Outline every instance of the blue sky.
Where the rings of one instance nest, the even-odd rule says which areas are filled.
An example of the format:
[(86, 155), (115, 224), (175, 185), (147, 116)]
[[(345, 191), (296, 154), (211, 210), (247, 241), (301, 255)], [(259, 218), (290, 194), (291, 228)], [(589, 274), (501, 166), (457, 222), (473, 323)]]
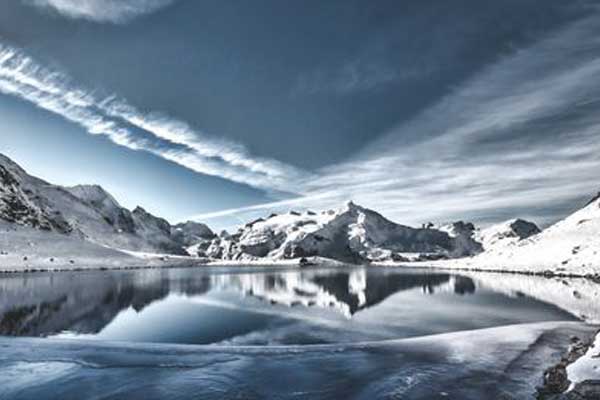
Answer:
[(397, 221), (409, 224), (465, 218), (485, 224), (519, 215), (546, 224), (576, 208), (599, 189), (597, 173), (600, 162), (597, 109), (600, 92), (600, 12), (592, 0), (419, 1), (310, 0), (306, 1), (112, 0), (14, 0), (0, 5), (0, 149), (33, 173), (58, 184), (100, 183), (128, 208), (140, 205), (173, 221), (197, 218), (217, 227), (227, 227), (276, 210), (335, 207), (350, 198)]

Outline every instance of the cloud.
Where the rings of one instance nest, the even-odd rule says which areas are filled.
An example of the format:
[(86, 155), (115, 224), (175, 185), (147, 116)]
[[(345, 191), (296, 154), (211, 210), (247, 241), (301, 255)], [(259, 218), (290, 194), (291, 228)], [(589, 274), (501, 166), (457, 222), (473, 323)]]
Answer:
[(396, 82), (402, 79), (407, 79), (422, 72), (404, 70), (400, 72), (383, 62), (369, 61), (358, 59), (346, 63), (336, 68), (318, 68), (307, 73), (301, 74), (297, 79), (295, 85), (292, 90), (292, 95), (303, 94), (332, 93), (340, 95), (373, 90)]
[[(502, 59), (478, 73), (440, 101), (409, 121), (397, 127), (363, 151), (345, 162), (322, 169), (309, 179), (300, 180), (298, 186), (305, 197), (259, 207), (271, 210), (308, 207), (315, 208), (333, 207), (348, 199), (378, 210), (393, 220), (414, 225), (430, 220), (440, 222), (462, 218), (487, 223), (518, 216), (536, 219), (543, 224), (551, 222), (584, 204), (585, 197), (596, 193), (600, 185), (600, 61), (600, 21), (597, 11), (590, 17), (562, 28), (532, 45)], [(257, 206), (249, 209), (230, 210), (230, 215), (256, 214)], [(225, 214), (220, 214), (212, 218), (224, 218)]]
[(28, 4), (30, 4), (42, 9), (51, 10), (69, 18), (78, 19), (84, 19), (96, 22), (124, 23), (142, 15), (152, 13), (171, 4), (175, 0), (23, 0)]
[[(392, 220), (415, 225), (430, 220), (440, 222), (461, 218), (486, 223), (517, 216), (533, 218), (542, 223), (550, 222), (575, 208), (587, 196), (597, 191), (600, 183), (597, 172), (600, 168), (600, 52), (600, 20), (595, 12), (589, 17), (562, 28), (532, 45), (505, 56), (463, 83), (442, 99), (345, 162), (308, 173), (276, 160), (254, 157), (242, 146), (200, 132), (184, 122), (156, 112), (142, 112), (124, 99), (115, 96), (102, 97), (73, 83), (65, 74), (44, 67), (18, 49), (0, 45), (0, 92), (13, 95), (79, 124), (91, 134), (103, 135), (121, 146), (152, 153), (197, 172), (268, 190), (297, 194), (296, 198), (270, 203), (197, 215), (195, 219), (246, 219), (250, 216), (295, 208), (330, 208), (350, 199), (381, 212)], [(354, 89), (373, 87), (369, 80), (360, 78), (340, 86)]]
[[(594, 83), (600, 81), (600, 20), (595, 16), (576, 23), (486, 69), (442, 100), (409, 122), (396, 128), (383, 139), (348, 162), (322, 171), (319, 178), (306, 183), (307, 193), (326, 193), (333, 185), (348, 197), (376, 206), (389, 215), (402, 220), (431, 219), (472, 216), (478, 219), (495, 219), (518, 212), (532, 214), (535, 209), (569, 202), (597, 191), (600, 181), (596, 172), (600, 166), (600, 117), (598, 113), (600, 86)], [(547, 220), (559, 215), (545, 215)]]
[(66, 74), (46, 68), (20, 50), (0, 44), (0, 93), (12, 95), (58, 115), (81, 126), (90, 134), (105, 136), (118, 145), (131, 149), (149, 152), (197, 172), (268, 190), (289, 190), (292, 182), (304, 173), (279, 161), (251, 156), (241, 145), (212, 137), (195, 130), (186, 123), (159, 113), (144, 113), (117, 96), (99, 97), (92, 92), (74, 84)]

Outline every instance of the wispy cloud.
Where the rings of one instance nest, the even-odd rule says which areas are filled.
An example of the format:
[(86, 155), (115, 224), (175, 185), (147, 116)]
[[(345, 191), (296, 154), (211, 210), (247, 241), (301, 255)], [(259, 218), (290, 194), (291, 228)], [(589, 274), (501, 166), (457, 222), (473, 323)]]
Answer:
[(372, 90), (392, 84), (403, 79), (409, 79), (417, 75), (421, 75), (424, 71), (407, 70), (399, 71), (387, 64), (379, 61), (368, 61), (360, 59), (356, 59), (346, 63), (338, 67), (328, 68), (318, 68), (302, 74), (298, 77), (292, 90), (292, 95), (306, 94), (310, 95), (318, 93), (332, 93), (341, 95)]
[(173, 3), (175, 0), (23, 0), (26, 4), (30, 4), (42, 9), (54, 11), (68, 18), (83, 19), (98, 22), (123, 23), (142, 15), (154, 12)]
[[(521, 213), (535, 216), (541, 208), (552, 208), (597, 191), (600, 181), (596, 172), (600, 166), (600, 119), (598, 115), (600, 100), (600, 39), (600, 19), (595, 15), (559, 31), (529, 48), (524, 49), (490, 67), (411, 121), (395, 129), (386, 137), (346, 163), (321, 171), (321, 177), (306, 184), (307, 191), (314, 194), (329, 191), (334, 183), (338, 192), (367, 204), (375, 206), (394, 218), (406, 221), (463, 217), (492, 220)], [(550, 212), (542, 216), (547, 220), (558, 217)]]
[[(461, 218), (490, 222), (518, 215), (548, 222), (576, 206), (575, 201), (598, 190), (600, 161), (600, 20), (595, 12), (588, 18), (575, 23), (491, 65), (435, 104), (346, 162), (309, 174), (279, 161), (252, 156), (243, 146), (206, 135), (184, 122), (162, 114), (142, 112), (124, 99), (115, 96), (103, 97), (76, 84), (64, 73), (44, 67), (20, 50), (0, 44), (0, 92), (13, 95), (79, 124), (91, 134), (103, 135), (121, 146), (149, 152), (198, 172), (265, 189), (298, 193), (298, 198), (271, 203), (198, 215), (196, 219), (245, 219), (249, 216), (294, 208), (329, 208), (350, 198), (397, 221), (412, 224)], [(371, 87), (367, 83), (355, 87)]]
[(117, 96), (99, 97), (93, 92), (74, 84), (66, 74), (46, 68), (21, 51), (12, 47), (0, 44), (0, 92), (18, 97), (39, 107), (61, 116), (83, 127), (89, 133), (95, 135), (104, 135), (116, 144), (135, 150), (147, 151), (197, 172), (268, 190), (289, 190), (293, 180), (298, 179), (304, 173), (279, 161), (251, 156), (241, 145), (205, 135), (182, 121), (157, 113), (144, 113)]
[[(596, 192), (600, 185), (600, 64), (600, 19), (596, 13), (587, 19), (579, 21), (500, 61), (484, 70), (412, 120), (392, 130), (389, 134), (346, 162), (322, 169), (308, 180), (302, 180), (298, 185), (305, 198), (260, 206), (270, 210), (311, 207), (318, 208), (335, 206), (346, 199), (352, 199), (403, 223), (416, 224), (430, 220), (437, 221), (466, 218), (482, 222), (491, 222), (516, 216), (531, 217), (542, 223), (550, 222), (577, 207), (582, 199)], [(256, 214), (257, 206), (247, 209), (230, 210), (231, 215)], [(224, 218), (223, 214), (205, 217)]]

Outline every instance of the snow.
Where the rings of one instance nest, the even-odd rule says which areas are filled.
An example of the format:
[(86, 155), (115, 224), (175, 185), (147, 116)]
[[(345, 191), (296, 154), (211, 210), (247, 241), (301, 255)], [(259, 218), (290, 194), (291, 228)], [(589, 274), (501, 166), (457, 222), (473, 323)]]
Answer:
[(47, 271), (55, 271), (89, 269), (98, 269), (145, 268), (204, 265), (206, 260), (168, 254), (136, 252), (127, 250), (121, 250), (94, 243), (79, 237), (62, 234), (50, 231), (43, 231), (33, 228), (0, 221), (0, 272)]
[(29, 175), (15, 163), (0, 154), (0, 219), (17, 225), (66, 234), (101, 245), (135, 251), (178, 254), (182, 255), (186, 254), (183, 248), (187, 233), (172, 237), (171, 226), (166, 220), (154, 216), (139, 207), (132, 212), (120, 206), (113, 196), (97, 185), (81, 185), (70, 187), (63, 187), (54, 185)]
[(121, 252), (88, 242), (80, 238), (65, 235), (49, 231), (41, 231), (33, 228), (0, 222), (0, 263), (0, 267), (4, 271), (13, 270), (18, 271), (32, 269), (80, 268), (92, 265), (113, 265), (121, 263), (127, 264), (135, 260), (126, 254)]
[[(91, 265), (98, 265), (110, 260), (140, 261), (164, 258), (165, 254), (206, 258), (223, 263), (298, 264), (305, 258), (318, 257), (318, 262), (334, 260), (339, 263), (371, 263), (381, 265), (407, 265), (445, 268), (585, 276), (600, 276), (600, 198), (596, 198), (584, 208), (540, 233), (534, 224), (521, 220), (513, 220), (482, 230), (462, 221), (440, 227), (430, 226), (414, 228), (392, 222), (376, 212), (349, 202), (338, 209), (319, 212), (290, 212), (252, 221), (234, 233), (217, 236), (204, 224), (188, 222), (172, 226), (165, 220), (149, 213), (140, 207), (130, 211), (120, 206), (113, 196), (97, 185), (80, 185), (67, 188), (54, 185), (31, 176), (16, 164), (0, 154), (0, 220), (6, 221), (8, 233), (2, 239), (2, 246), (12, 250), (12, 255), (3, 256), (0, 266), (24, 269), (62, 264), (68, 267), (72, 257)], [(29, 234), (40, 243), (34, 252), (25, 246)], [(52, 250), (51, 240), (56, 240), (56, 250)], [(73, 249), (70, 257), (67, 249)]]
[(511, 245), (521, 240), (529, 237), (540, 232), (539, 228), (533, 223), (519, 219), (513, 219), (491, 226), (485, 229), (479, 230), (475, 233), (475, 239), (482, 244), (485, 250)]
[(248, 223), (235, 234), (214, 240), (207, 252), (208, 257), (245, 261), (261, 258), (272, 260), (317, 256), (355, 263), (394, 258), (397, 254), (414, 252), (432, 254), (441, 257), (456, 257), (480, 251), (480, 246), (468, 235), (451, 235), (440, 230), (427, 228), (413, 228), (397, 224), (370, 210), (349, 202), (336, 210), (328, 210), (317, 214), (312, 212), (298, 213), (293, 211), (282, 215), (275, 215)]
[[(451, 260), (441, 260), (424, 263), (404, 263), (413, 266), (447, 268), (452, 269), (534, 273), (573, 276), (600, 276), (600, 198), (596, 198), (585, 207), (562, 220), (538, 234), (519, 240), (512, 238), (505, 240), (500, 244), (496, 242), (487, 250), (480, 254), (473, 257)], [(399, 265), (400, 263), (385, 262), (380, 265)], [(489, 238), (498, 237), (493, 234)]]

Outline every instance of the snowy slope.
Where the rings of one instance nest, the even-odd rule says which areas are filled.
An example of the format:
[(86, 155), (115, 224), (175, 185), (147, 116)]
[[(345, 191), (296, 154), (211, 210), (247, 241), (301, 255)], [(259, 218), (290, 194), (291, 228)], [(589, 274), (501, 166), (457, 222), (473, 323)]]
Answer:
[(482, 244), (485, 250), (489, 250), (496, 248), (513, 244), (521, 240), (526, 239), (541, 232), (539, 228), (534, 223), (520, 219), (513, 219), (508, 221), (488, 227), (488, 228), (476, 231), (474, 238)]
[(416, 254), (428, 258), (442, 258), (472, 255), (482, 248), (470, 238), (462, 235), (454, 236), (440, 230), (427, 228), (413, 228), (393, 223), (377, 213), (349, 202), (338, 210), (329, 210), (318, 213), (308, 211), (304, 213), (291, 212), (281, 215), (272, 215), (266, 219), (261, 219), (248, 223), (234, 235), (227, 235), (214, 239), (206, 253), (209, 257), (236, 260), (267, 258), (273, 260), (319, 256), (347, 262), (360, 262), (390, 259), (403, 260)]
[(465, 259), (433, 262), (428, 265), (449, 268), (454, 268), (545, 273), (553, 273), (584, 276), (589, 275), (598, 276), (600, 272), (600, 197), (596, 197), (583, 208), (559, 222), (537, 234), (522, 240), (512, 239), (500, 246), (493, 246), (488, 250), (474, 257)]
[(120, 267), (141, 264), (138, 259), (122, 252), (95, 244), (74, 235), (68, 235), (0, 221), (0, 271), (22, 271), (38, 269), (48, 270), (59, 269), (87, 268)]
[(13, 161), (0, 154), (0, 220), (19, 225), (43, 230), (47, 230), (82, 238), (94, 243), (118, 249), (137, 251), (166, 253), (183, 255), (187, 254), (183, 248), (182, 244), (171, 237), (171, 226), (167, 221), (153, 216), (139, 207), (132, 212), (120, 206), (112, 196), (98, 185), (81, 185), (68, 188), (54, 185), (29, 175)]
[(135, 233), (135, 223), (130, 212), (119, 205), (117, 201), (107, 192), (101, 186), (95, 185), (79, 185), (65, 188), (66, 190), (79, 199), (87, 203), (101, 213), (106, 221), (120, 232)]

